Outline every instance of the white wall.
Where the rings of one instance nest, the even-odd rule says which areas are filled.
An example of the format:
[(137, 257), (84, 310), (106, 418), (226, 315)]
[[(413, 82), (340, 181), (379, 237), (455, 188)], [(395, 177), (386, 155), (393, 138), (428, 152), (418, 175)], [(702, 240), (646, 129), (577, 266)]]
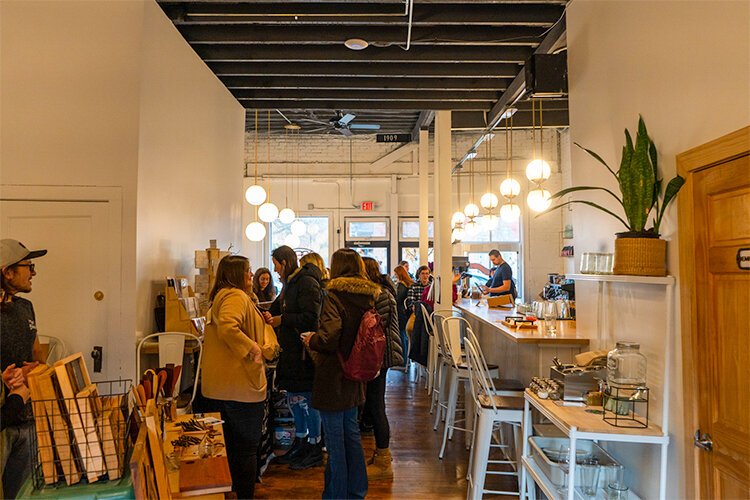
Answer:
[(240, 248), (240, 235), (244, 141), (244, 109), (190, 48), (155, 2), (146, 2), (145, 9), (140, 87), (140, 108), (137, 221), (137, 260), (136, 289), (137, 332), (152, 333), (153, 327), (154, 288), (163, 293), (164, 275), (194, 275), (194, 250), (208, 248), (210, 239), (216, 239), (220, 248)]
[[(666, 180), (675, 175), (675, 156), (679, 153), (750, 124), (750, 4), (745, 1), (679, 2), (575, 0), (567, 11), (571, 139), (597, 152), (614, 167), (618, 167), (624, 127), (635, 131), (639, 113), (643, 117), (659, 152), (660, 165)], [(579, 329), (593, 334), (602, 333), (606, 339), (630, 339), (640, 341), (649, 360), (648, 381), (655, 399), (650, 417), (660, 423), (664, 393), (661, 373), (666, 349), (672, 353), (670, 403), (670, 431), (671, 437), (668, 482), (668, 498), (683, 498), (685, 483), (694, 479), (684, 477), (684, 438), (694, 430), (683, 425), (681, 342), (679, 338), (679, 313), (674, 316), (676, 340), (671, 344), (664, 341), (665, 302), (659, 290), (643, 286), (617, 287), (608, 300), (611, 319), (597, 330), (594, 286), (577, 288)], [(614, 454), (628, 466), (628, 483), (642, 498), (653, 498), (658, 492), (658, 463), (655, 448), (621, 446), (613, 446)], [(587, 207), (576, 207), (573, 212), (576, 252), (613, 250), (613, 232), (621, 230), (617, 223)], [(573, 185), (603, 185), (616, 188), (613, 179), (585, 153), (573, 147)], [(668, 271), (679, 278), (676, 211), (673, 207), (663, 224), (662, 235), (668, 242)]]
[[(285, 202), (285, 187), (289, 192), (289, 203), (295, 211), (305, 215), (327, 215), (332, 217), (331, 250), (344, 246), (344, 217), (390, 216), (393, 209), (401, 217), (417, 217), (419, 208), (418, 167), (416, 151), (385, 167), (373, 168), (372, 163), (402, 146), (391, 144), (377, 144), (373, 136), (354, 136), (352, 145), (353, 196), (350, 190), (349, 139), (338, 136), (293, 136), (271, 134), (270, 163), (268, 142), (261, 115), (258, 145), (258, 172), (263, 185), (267, 185), (266, 173), (271, 172), (271, 198), (281, 209)], [(525, 206), (525, 196), (531, 187), (523, 172), (533, 153), (532, 133), (528, 130), (518, 130), (513, 133), (512, 175), (523, 184), (521, 194), (523, 242), (521, 249), (526, 265), (524, 281), (527, 300), (532, 299), (543, 288), (548, 272), (564, 272), (565, 259), (559, 257), (562, 241), (560, 237), (562, 213), (555, 212), (536, 219)], [(569, 170), (569, 161), (560, 154), (561, 146), (558, 131), (544, 130), (544, 156), (551, 165), (553, 174), (544, 187), (554, 193), (562, 184), (562, 172)], [(491, 188), (499, 196), (499, 185), (505, 175), (506, 167), (505, 137), (502, 131), (493, 139)], [(244, 239), (242, 248), (256, 267), (268, 264), (268, 239), (256, 245)], [(475, 202), (479, 205), (479, 199), (486, 190), (485, 162), (488, 152), (482, 147), (475, 161)], [(246, 168), (245, 189), (254, 182), (255, 160), (255, 134), (249, 133), (246, 139)], [(452, 156), (456, 162), (480, 134), (453, 133)], [(466, 251), (489, 251), (493, 244), (473, 245), (464, 244), (454, 246), (454, 254), (459, 255)], [(467, 174), (461, 180), (461, 208), (469, 202), (471, 190)], [(243, 227), (253, 220), (255, 213), (247, 203), (243, 203)], [(358, 205), (363, 201), (375, 201), (374, 212), (363, 212), (351, 205)], [(300, 175), (299, 189), (287, 182), (285, 176), (295, 176), (298, 171)], [(458, 209), (458, 182), (453, 178), (453, 205)], [(433, 200), (430, 193), (429, 208), (432, 215)], [(390, 197), (393, 190), (398, 196)]]
[(0, 141), (0, 181), (3, 185), (112, 187), (120, 190), (122, 207), (121, 270), (121, 315), (118, 331), (109, 333), (115, 340), (121, 339), (121, 348), (111, 354), (126, 377), (134, 372), (134, 331), (152, 332), (150, 281), (162, 278), (164, 274), (190, 271), (192, 248), (206, 248), (208, 238), (217, 237), (222, 245), (239, 242), (239, 203), (242, 182), (243, 110), (199, 60), (152, 0), (84, 1), (39, 1), (0, 1), (2, 29), (1, 76), (2, 115)]

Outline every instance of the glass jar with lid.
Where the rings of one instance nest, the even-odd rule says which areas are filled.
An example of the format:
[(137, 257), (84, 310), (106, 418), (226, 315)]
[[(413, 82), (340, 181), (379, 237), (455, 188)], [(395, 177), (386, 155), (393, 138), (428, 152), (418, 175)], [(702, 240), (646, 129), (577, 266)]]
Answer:
[(639, 350), (641, 344), (633, 342), (616, 342), (616, 348), (608, 353), (607, 360), (607, 383), (609, 387), (628, 388), (636, 388), (646, 386), (646, 358)]

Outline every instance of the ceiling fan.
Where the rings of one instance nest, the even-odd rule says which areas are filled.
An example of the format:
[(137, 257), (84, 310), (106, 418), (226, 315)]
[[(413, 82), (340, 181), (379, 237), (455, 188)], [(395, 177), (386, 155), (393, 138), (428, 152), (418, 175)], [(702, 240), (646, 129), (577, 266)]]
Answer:
[(349, 137), (353, 135), (353, 131), (358, 130), (376, 131), (380, 129), (380, 124), (364, 123), (352, 123), (356, 116), (355, 114), (349, 113), (344, 114), (343, 112), (337, 111), (335, 116), (327, 121), (323, 121), (319, 119), (312, 113), (310, 113), (311, 118), (299, 118), (298, 121), (305, 121), (318, 124), (323, 126), (305, 132), (310, 133), (316, 133), (323, 132), (330, 133), (335, 131), (345, 136)]

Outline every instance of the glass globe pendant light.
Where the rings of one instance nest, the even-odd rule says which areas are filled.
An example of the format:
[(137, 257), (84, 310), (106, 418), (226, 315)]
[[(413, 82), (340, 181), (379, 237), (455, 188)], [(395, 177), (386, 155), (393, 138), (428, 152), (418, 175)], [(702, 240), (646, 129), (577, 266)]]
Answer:
[(301, 219), (297, 219), (291, 223), (291, 233), (297, 236), (300, 237), (306, 233), (306, 226), (303, 221), (299, 220)]
[(498, 198), (495, 194), (491, 192), (486, 192), (488, 193), (483, 194), (480, 200), (481, 207), (487, 210), (491, 210), (497, 207), (499, 202)]
[(295, 220), (296, 216), (294, 212), (291, 208), (284, 208), (279, 212), (278, 217), (280, 222), (284, 224), (291, 224)]
[(266, 229), (264, 225), (259, 222), (256, 221), (249, 223), (245, 230), (245, 234), (247, 238), (251, 241), (256, 242), (263, 240), (266, 234)]
[(284, 242), (286, 245), (292, 248), (296, 248), (300, 246), (301, 240), (300, 242), (300, 237), (294, 234), (290, 234), (285, 238)]
[(511, 177), (513, 152), (512, 128), (512, 115), (506, 119), (505, 127), (506, 131), (506, 179), (500, 184), (500, 192), (506, 198), (506, 202), (500, 207), (500, 217), (504, 222), (512, 223), (519, 220), (521, 213), (520, 207), (516, 204), (512, 200), (519, 195), (521, 190), (521, 185), (517, 180)]
[(506, 198), (511, 199), (519, 195), (521, 190), (521, 186), (519, 182), (515, 179), (511, 177), (507, 177), (500, 185), (500, 192), (502, 196)]
[(465, 214), (467, 218), (472, 219), (478, 216), (479, 214), (479, 207), (475, 204), (470, 202), (470, 203), (465, 206), (464, 209), (464, 214)]
[(265, 222), (270, 223), (276, 220), (279, 215), (279, 211), (277, 206), (271, 202), (267, 202), (260, 206), (258, 210), (258, 215), (261, 220)]
[(551, 204), (551, 193), (548, 191), (540, 187), (529, 192), (527, 196), (527, 202), (531, 210), (537, 212), (541, 212), (549, 208)]
[(500, 216), (504, 221), (509, 222), (514, 222), (519, 220), (521, 213), (520, 207), (516, 204), (512, 203), (506, 203), (500, 207)]
[(476, 219), (477, 218), (470, 218), (464, 225), (464, 231), (466, 235), (472, 236), (477, 234), (480, 230), (480, 226)]
[(466, 221), (466, 217), (464, 213), (461, 211), (456, 211), (452, 216), (451, 223), (451, 227), (455, 227), (460, 224), (461, 226)]
[(490, 230), (490, 231), (496, 229), (499, 225), (499, 217), (493, 213), (490, 213), (483, 216), (481, 220), (481, 223), (485, 229)]
[(531, 182), (540, 183), (548, 179), (551, 174), (551, 167), (544, 159), (534, 159), (526, 166), (526, 176)]

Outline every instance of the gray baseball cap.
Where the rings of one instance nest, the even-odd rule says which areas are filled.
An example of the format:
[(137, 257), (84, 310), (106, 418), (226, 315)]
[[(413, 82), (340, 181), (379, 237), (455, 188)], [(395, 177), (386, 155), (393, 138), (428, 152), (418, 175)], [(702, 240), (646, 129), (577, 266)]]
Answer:
[(20, 242), (14, 239), (2, 239), (0, 242), (0, 268), (5, 268), (13, 265), (25, 259), (31, 259), (43, 256), (47, 253), (47, 249), (37, 250), (30, 250)]

